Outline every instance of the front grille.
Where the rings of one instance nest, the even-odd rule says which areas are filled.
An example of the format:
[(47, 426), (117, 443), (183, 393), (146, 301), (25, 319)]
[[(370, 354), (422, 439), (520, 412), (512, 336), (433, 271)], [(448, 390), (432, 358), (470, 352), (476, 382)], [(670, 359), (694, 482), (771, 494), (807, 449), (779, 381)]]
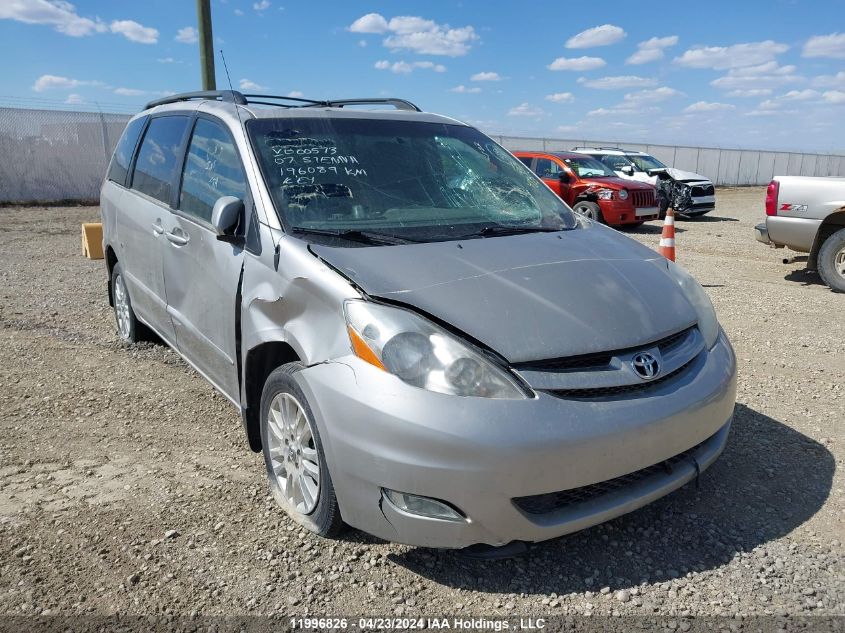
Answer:
[(528, 514), (537, 515), (544, 514), (560, 510), (583, 503), (634, 485), (654, 475), (661, 474), (671, 474), (674, 467), (688, 458), (712, 438), (708, 439), (685, 451), (659, 463), (619, 477), (594, 484), (567, 490), (543, 494), (519, 497), (512, 500), (519, 509)]
[(688, 336), (695, 325), (653, 342), (619, 350), (578, 355), (566, 357), (514, 363), (513, 368), (517, 370), (530, 371), (555, 372), (594, 370), (607, 369), (614, 355), (621, 355), (637, 350), (658, 347), (663, 355), (669, 351)]
[(655, 199), (655, 194), (653, 190), (635, 190), (630, 192), (632, 203), (635, 208), (650, 207), (656, 206)]
[(715, 194), (715, 190), (713, 185), (705, 185), (703, 186), (693, 186), (692, 188), (691, 195), (694, 197), (711, 196)]
[(549, 390), (545, 393), (564, 399), (593, 400), (598, 399), (607, 399), (634, 394), (642, 394), (651, 390), (659, 385), (676, 377), (689, 367), (694, 358), (672, 372), (653, 380), (624, 385), (607, 387)]

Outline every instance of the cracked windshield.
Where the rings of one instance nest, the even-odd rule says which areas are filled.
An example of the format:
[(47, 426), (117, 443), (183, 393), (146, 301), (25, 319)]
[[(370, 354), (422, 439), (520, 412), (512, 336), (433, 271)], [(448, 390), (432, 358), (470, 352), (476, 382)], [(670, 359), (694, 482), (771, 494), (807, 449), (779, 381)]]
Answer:
[(288, 230), (309, 234), (348, 237), (364, 235), (403, 241), (430, 241), (523, 232), (568, 230), (577, 226), (571, 210), (511, 154), (480, 132), (464, 126), (417, 122), (358, 119), (293, 118), (252, 120), (247, 126), (275, 205)]

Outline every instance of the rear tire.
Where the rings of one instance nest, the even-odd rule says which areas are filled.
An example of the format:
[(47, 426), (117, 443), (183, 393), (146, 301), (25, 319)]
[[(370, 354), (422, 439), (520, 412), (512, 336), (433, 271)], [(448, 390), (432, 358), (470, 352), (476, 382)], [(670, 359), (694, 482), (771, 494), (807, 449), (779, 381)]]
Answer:
[(833, 290), (837, 292), (845, 292), (845, 229), (841, 229), (828, 237), (820, 248), (817, 259), (817, 267), (822, 280)]
[(574, 205), (573, 210), (599, 223), (605, 223), (604, 217), (598, 204), (588, 201), (580, 201)]
[(142, 339), (142, 325), (136, 318), (125, 282), (125, 277), (120, 262), (116, 262), (112, 270), (111, 281), (112, 296), (118, 335), (121, 340), (126, 343), (135, 343)]
[(300, 362), (284, 364), (272, 372), (266, 380), (261, 399), (260, 413), (262, 449), (271, 493), (278, 503), (293, 520), (319, 536), (330, 537), (337, 535), (344, 526), (328, 468), (322, 444), (312, 410), (296, 376), (304, 367)]

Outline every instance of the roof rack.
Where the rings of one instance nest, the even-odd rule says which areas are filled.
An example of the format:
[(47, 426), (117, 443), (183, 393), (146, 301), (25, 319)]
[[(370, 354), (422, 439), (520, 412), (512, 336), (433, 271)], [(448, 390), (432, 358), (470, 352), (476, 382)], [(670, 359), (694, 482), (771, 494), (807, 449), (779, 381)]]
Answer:
[[(146, 103), (145, 110), (161, 105), (197, 99), (222, 101), (239, 105), (257, 104), (288, 108), (295, 107), (335, 107), (340, 108), (352, 105), (385, 104), (394, 106), (398, 110), (421, 112), (420, 108), (411, 102), (404, 99), (394, 98), (366, 98), (331, 100), (316, 100), (278, 95), (246, 94), (232, 90), (224, 90), (220, 91), (200, 91), (176, 94)], [(283, 102), (295, 102), (291, 104)]]
[(629, 151), (619, 147), (608, 147), (602, 146), (596, 147), (592, 146), (588, 146), (578, 146), (574, 147), (569, 151), (576, 151), (580, 148), (583, 149), (587, 149), (608, 150), (625, 152)]

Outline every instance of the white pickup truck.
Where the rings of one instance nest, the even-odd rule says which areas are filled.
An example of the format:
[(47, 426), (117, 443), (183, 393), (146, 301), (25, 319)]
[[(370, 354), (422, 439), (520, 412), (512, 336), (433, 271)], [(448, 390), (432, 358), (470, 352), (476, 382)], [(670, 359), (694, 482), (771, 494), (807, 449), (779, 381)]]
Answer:
[(807, 269), (817, 270), (825, 283), (835, 291), (845, 292), (845, 178), (833, 177), (776, 176), (768, 186), (765, 205), (766, 222), (755, 226), (756, 240), (778, 248), (788, 247), (795, 251), (809, 253)]

